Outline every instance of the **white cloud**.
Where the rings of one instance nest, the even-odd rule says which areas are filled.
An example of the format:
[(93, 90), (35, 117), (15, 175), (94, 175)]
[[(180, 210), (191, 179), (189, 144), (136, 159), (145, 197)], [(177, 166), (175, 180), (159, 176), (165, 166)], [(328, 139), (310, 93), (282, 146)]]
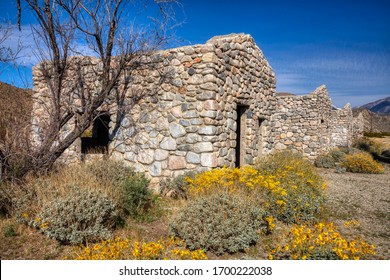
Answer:
[[(16, 63), (21, 66), (26, 67), (31, 67), (37, 64), (44, 59), (49, 59), (49, 57), (45, 44), (40, 37), (35, 31), (40, 29), (39, 25), (25, 25), (21, 26), (21, 32), (16, 25), (10, 25), (11, 30), (10, 35), (4, 43), (3, 42), (4, 47), (9, 47), (15, 52), (19, 46), (23, 46), (19, 52)], [(97, 54), (90, 49), (87, 44), (80, 41), (73, 43), (73, 54), (78, 55), (94, 56)]]
[(290, 93), (299, 94), (307, 93), (311, 90), (309, 90), (304, 86), (305, 82), (304, 83), (305, 78), (304, 76), (299, 74), (293, 73), (285, 73), (281, 72), (283, 73), (276, 73), (276, 91), (279, 92), (286, 92)]
[(21, 47), (16, 60), (16, 63), (25, 67), (30, 67), (38, 63), (38, 61), (34, 54), (33, 50), (35, 45), (36, 45), (33, 37), (32, 32), (31, 26), (22, 26), (21, 31), (18, 30), (17, 25), (10, 25), (10, 34), (8, 38), (3, 42), (3, 47), (9, 47), (14, 53)]
[(324, 84), (326, 85), (333, 100), (337, 106), (343, 106), (345, 102), (350, 102), (354, 107), (363, 104), (367, 101), (370, 101), (390, 95), (390, 54), (387, 49), (376, 46), (369, 46), (349, 48), (343, 47), (338, 48), (333, 46), (329, 47), (324, 46), (320, 47), (313, 45), (305, 45), (303, 46), (296, 46), (288, 50), (279, 48), (272, 51), (271, 64), (275, 71), (277, 82), (277, 91), (285, 91), (295, 93), (305, 93), (310, 92), (319, 85)]

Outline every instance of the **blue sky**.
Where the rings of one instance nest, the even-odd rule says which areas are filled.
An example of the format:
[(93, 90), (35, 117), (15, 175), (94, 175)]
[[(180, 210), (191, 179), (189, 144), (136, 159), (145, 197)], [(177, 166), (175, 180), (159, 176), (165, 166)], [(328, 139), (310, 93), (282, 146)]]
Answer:
[[(275, 72), (277, 81), (277, 91), (289, 92), (299, 94), (309, 93), (322, 84), (326, 84), (334, 105), (341, 107), (348, 101), (355, 107), (371, 101), (390, 96), (390, 0), (366, 0), (290, 1), (281, 0), (275, 1), (257, 1), (251, 0), (229, 1), (183, 0), (181, 8), (177, 11), (178, 21), (183, 21), (182, 25), (176, 29), (176, 35), (179, 40), (176, 44), (181, 45), (204, 43), (213, 36), (232, 33), (246, 33), (252, 35)], [(1, 0), (0, 7), (0, 18), (7, 19), (16, 22), (14, 0), (7, 1)], [(7, 69), (0, 74), (0, 80), (7, 82), (21, 83), (11, 78), (15, 70)], [(28, 66), (23, 75), (24, 79), (31, 80), (30, 66), (34, 63), (34, 58), (25, 57), (23, 63)], [(26, 25), (32, 22), (30, 16), (25, 14), (23, 24)], [(22, 38), (27, 38), (28, 28), (23, 28)], [(12, 38), (17, 38), (17, 30)]]

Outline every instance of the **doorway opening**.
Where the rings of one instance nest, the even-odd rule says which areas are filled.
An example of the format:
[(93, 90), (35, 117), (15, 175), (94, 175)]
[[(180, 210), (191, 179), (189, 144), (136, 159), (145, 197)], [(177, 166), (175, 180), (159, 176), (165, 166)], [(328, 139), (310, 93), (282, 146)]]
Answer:
[(249, 108), (249, 106), (239, 105), (237, 107), (237, 119), (236, 140), (235, 161), (235, 167), (240, 167), (245, 163), (246, 147), (246, 140), (245, 142), (246, 135), (246, 131), (248, 114), (250, 113)]
[(108, 152), (109, 136), (109, 129), (110, 117), (108, 113), (104, 113), (97, 117), (94, 121), (92, 126), (84, 132), (81, 138), (81, 150), (83, 154), (105, 154)]
[(263, 141), (264, 129), (265, 129), (264, 125), (265, 119), (263, 118), (259, 118), (258, 123), (258, 142), (257, 146), (258, 156), (264, 155), (263, 154), (264, 149), (263, 145), (264, 145)]

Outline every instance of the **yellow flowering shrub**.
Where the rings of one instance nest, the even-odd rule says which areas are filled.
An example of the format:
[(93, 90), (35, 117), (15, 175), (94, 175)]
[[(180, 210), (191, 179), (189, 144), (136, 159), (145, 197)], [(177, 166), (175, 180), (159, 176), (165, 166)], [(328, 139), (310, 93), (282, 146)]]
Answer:
[(128, 239), (114, 238), (116, 239), (106, 240), (90, 246), (86, 246), (76, 247), (73, 255), (70, 259), (83, 260), (119, 260), (123, 259), (144, 260), (160, 260), (164, 259), (177, 260), (206, 260), (207, 256), (203, 250), (197, 250), (191, 251), (187, 249), (184, 241), (172, 238), (164, 240), (159, 240), (155, 242), (133, 242)]
[(265, 188), (268, 192), (263, 195), (264, 202), (269, 204), (269, 209), (274, 216), (280, 220), (289, 223), (316, 222), (318, 214), (321, 212), (324, 201), (324, 190), (328, 187), (310, 162), (299, 155), (291, 152), (283, 152), (272, 154), (257, 162), (256, 166), (259, 176), (266, 178), (272, 178), (273, 182), (278, 182)]
[(159, 260), (164, 252), (165, 246), (164, 247), (162, 243), (163, 242), (159, 241), (157, 242), (145, 242), (139, 243), (141, 242), (135, 242), (133, 245), (132, 255), (135, 259), (146, 260)]
[(366, 173), (379, 174), (384, 172), (384, 167), (379, 163), (374, 160), (371, 155), (367, 153), (361, 152), (362, 153), (357, 153), (345, 156), (342, 162), (341, 161), (341, 166), (346, 168), (347, 171), (355, 173)]
[(211, 195), (221, 191), (223, 192), (234, 193), (241, 191), (245, 193), (250, 193), (260, 187), (268, 189), (277, 192), (283, 192), (283, 189), (278, 188), (279, 182), (274, 180), (273, 176), (263, 176), (255, 169), (249, 166), (245, 166), (240, 168), (230, 168), (226, 167), (213, 169), (205, 172), (199, 173), (192, 177), (186, 177), (185, 180), (188, 184), (188, 191), (189, 197), (195, 197)]
[(271, 233), (274, 230), (275, 226), (275, 220), (273, 216), (269, 216), (265, 218), (265, 220), (267, 223), (267, 233)]
[(279, 245), (269, 253), (269, 259), (298, 259), (302, 260), (311, 259), (319, 260), (323, 259), (354, 260), (365, 259), (369, 258), (375, 254), (375, 246), (367, 243), (361, 239), (347, 240), (338, 232), (336, 227), (331, 223), (319, 223), (311, 227), (304, 225), (293, 225), (285, 238), (285, 242)]
[(257, 201), (265, 210), (269, 210), (274, 217), (287, 223), (316, 222), (324, 200), (323, 192), (327, 186), (310, 162), (297, 155), (290, 152), (284, 152), (271, 155), (256, 164), (255, 168), (248, 166), (233, 169), (225, 167), (211, 170), (184, 179), (188, 185), (187, 191), (189, 198), (194, 198), (202, 196), (208, 196), (220, 192), (236, 193), (239, 192)]
[[(242, 185), (249, 185), (253, 186), (253, 182), (249, 182), (246, 184), (246, 182), (242, 177), (245, 169), (222, 167), (224, 168), (218, 168), (203, 172), (199, 173), (192, 177), (186, 177), (185, 180), (188, 185), (188, 195), (191, 197), (197, 197), (207, 195), (211, 195), (218, 191), (226, 191), (232, 193), (238, 190), (241, 184)], [(248, 173), (246, 178), (250, 177)], [(254, 176), (250, 176), (253, 178)]]
[(71, 257), (71, 259), (82, 260), (114, 260), (127, 259), (127, 255), (129, 254), (129, 250), (131, 245), (129, 239), (114, 238), (116, 239), (104, 240), (100, 243), (94, 244), (96, 245), (75, 247), (74, 251), (74, 256)]
[(269, 175), (273, 176), (278, 181), (283, 184), (288, 184), (292, 187), (303, 186), (312, 186), (317, 188), (322, 189), (326, 188), (326, 185), (321, 177), (313, 166), (309, 161), (305, 159), (299, 154), (288, 151), (284, 151), (278, 153), (272, 154), (258, 161), (256, 165), (256, 169), (258, 170), (261, 175)]

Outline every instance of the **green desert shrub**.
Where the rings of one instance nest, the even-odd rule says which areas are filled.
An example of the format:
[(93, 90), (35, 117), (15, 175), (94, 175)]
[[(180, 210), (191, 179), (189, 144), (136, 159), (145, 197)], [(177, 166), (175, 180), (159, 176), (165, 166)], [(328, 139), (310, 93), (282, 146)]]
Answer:
[(149, 216), (151, 208), (155, 205), (156, 197), (148, 187), (149, 185), (149, 180), (142, 174), (135, 173), (131, 176), (127, 177), (122, 183), (121, 208), (124, 210), (125, 214), (139, 221), (149, 220), (151, 217)]
[[(152, 215), (155, 217), (161, 214), (158, 201), (155, 196), (148, 188), (149, 181), (142, 175), (135, 172), (130, 168), (126, 167), (121, 163), (113, 161), (98, 161), (91, 163), (68, 166), (63, 167), (44, 176), (34, 177), (29, 178), (26, 183), (17, 188), (7, 188), (14, 191), (7, 194), (7, 197), (12, 197), (12, 201), (13, 211), (19, 222), (40, 227), (38, 223), (33, 222), (37, 219), (41, 219), (42, 212), (48, 214), (47, 206), (54, 207), (54, 202), (61, 205), (66, 201), (70, 201), (76, 206), (78, 198), (81, 204), (85, 203), (85, 198), (78, 193), (99, 193), (100, 197), (110, 200), (115, 207), (117, 216), (120, 216), (116, 221), (117, 226), (124, 223), (127, 216), (130, 216), (138, 220), (150, 220)], [(74, 186), (78, 187), (77, 193)], [(85, 211), (90, 211), (90, 207)], [(103, 237), (108, 234), (102, 234)]]
[(363, 136), (364, 135), (366, 137), (380, 138), (384, 138), (386, 136), (390, 136), (390, 132), (364, 132)]
[(345, 168), (348, 172), (359, 173), (364, 173), (379, 174), (384, 172), (384, 167), (379, 163), (374, 160), (370, 154), (364, 152), (360, 152), (362, 153), (359, 153), (348, 155), (344, 158), (340, 165)]
[(2, 231), (4, 237), (14, 237), (18, 235), (17, 231), (15, 229), (13, 224), (7, 224), (3, 226)]
[(68, 196), (62, 196), (43, 206), (42, 210), (38, 214), (34, 219), (30, 221), (30, 224), (40, 229), (44, 234), (65, 244), (78, 244), (111, 238), (111, 232), (115, 226), (117, 218), (117, 210), (115, 205), (110, 199), (98, 192), (85, 189), (76, 186), (69, 188)]
[(370, 152), (371, 141), (369, 139), (365, 138), (359, 138), (361, 139), (357, 139), (354, 143), (354, 147), (362, 151), (369, 152)]
[(372, 153), (379, 155), (382, 153), (382, 148), (383, 148), (380, 143), (376, 142), (373, 141), (365, 137), (355, 140), (354, 147), (360, 150), (365, 152)]
[(224, 253), (235, 253), (243, 250), (259, 241), (260, 233), (268, 231), (266, 219), (266, 212), (259, 207), (255, 206), (239, 196), (226, 193), (222, 193), (199, 198), (189, 202), (184, 208), (182, 208), (178, 215), (170, 224), (170, 233), (174, 236), (184, 240), (190, 250), (202, 249), (220, 255)]

